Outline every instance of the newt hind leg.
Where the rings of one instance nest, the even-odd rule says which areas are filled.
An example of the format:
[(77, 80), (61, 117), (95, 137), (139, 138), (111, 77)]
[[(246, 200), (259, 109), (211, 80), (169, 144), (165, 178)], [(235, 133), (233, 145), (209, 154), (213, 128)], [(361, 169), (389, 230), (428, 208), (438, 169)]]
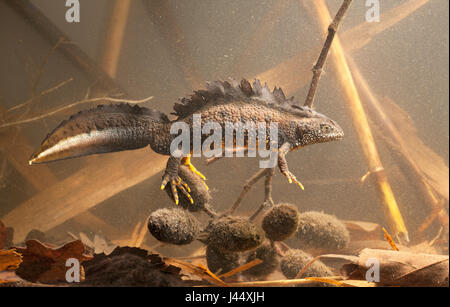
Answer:
[(197, 175), (202, 179), (204, 184), (207, 189), (209, 189), (209, 188), (204, 181), (206, 180), (206, 177), (200, 172), (199, 172), (191, 162), (190, 159), (190, 155), (186, 157), (183, 157), (181, 160), (181, 164), (182, 164), (188, 167), (190, 171)]

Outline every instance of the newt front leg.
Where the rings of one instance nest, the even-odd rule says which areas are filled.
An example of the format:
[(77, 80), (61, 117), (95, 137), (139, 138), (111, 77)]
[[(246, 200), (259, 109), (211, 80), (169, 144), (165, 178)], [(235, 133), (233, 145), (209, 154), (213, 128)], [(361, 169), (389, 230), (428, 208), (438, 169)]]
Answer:
[(278, 155), (278, 166), (282, 174), (288, 179), (289, 183), (295, 182), (303, 191), (304, 189), (304, 185), (303, 187), (302, 183), (297, 180), (296, 176), (289, 171), (287, 162), (285, 156), (291, 149), (292, 148), (291, 144), (287, 143), (285, 143), (279, 148)]

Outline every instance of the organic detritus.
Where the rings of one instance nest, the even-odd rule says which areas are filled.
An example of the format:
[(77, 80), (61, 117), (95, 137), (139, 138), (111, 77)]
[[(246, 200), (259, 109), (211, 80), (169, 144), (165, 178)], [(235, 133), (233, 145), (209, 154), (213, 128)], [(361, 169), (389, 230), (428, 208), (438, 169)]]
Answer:
[(199, 221), (190, 213), (180, 208), (165, 208), (154, 211), (150, 216), (148, 223), (148, 228), (151, 234), (160, 241), (171, 244), (182, 245), (191, 243), (196, 237), (200, 229)]
[(299, 214), (297, 209), (293, 204), (282, 203), (275, 206), (268, 211), (264, 216), (262, 223), (262, 227), (265, 232), (267, 238), (274, 241), (282, 241), (288, 238), (296, 232), (299, 222)]
[(205, 229), (206, 237), (205, 243), (223, 251), (234, 252), (241, 252), (254, 249), (261, 245), (265, 238), (264, 233), (261, 229), (251, 222), (245, 217), (226, 216), (216, 220), (212, 220)]

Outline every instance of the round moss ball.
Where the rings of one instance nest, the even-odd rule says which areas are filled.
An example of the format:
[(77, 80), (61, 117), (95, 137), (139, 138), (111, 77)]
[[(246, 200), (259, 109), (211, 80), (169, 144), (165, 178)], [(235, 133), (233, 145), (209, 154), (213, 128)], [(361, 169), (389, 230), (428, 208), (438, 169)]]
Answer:
[(261, 229), (244, 217), (225, 216), (216, 220), (212, 220), (205, 230), (207, 234), (206, 244), (221, 250), (231, 252), (241, 252), (254, 249), (261, 245), (265, 238), (264, 233)]
[(279, 258), (277, 253), (269, 242), (265, 243), (255, 250), (249, 253), (246, 262), (247, 264), (257, 258), (263, 261), (263, 262), (249, 269), (244, 271), (243, 274), (244, 275), (251, 278), (262, 278), (270, 274), (275, 271), (279, 264)]
[(320, 212), (310, 211), (301, 214), (299, 223), (294, 242), (295, 246), (304, 249), (318, 249), (324, 252), (333, 252), (346, 247), (350, 240), (350, 235), (345, 225), (334, 216)]
[(299, 213), (297, 209), (294, 205), (286, 203), (276, 205), (268, 211), (264, 216), (262, 222), (262, 227), (265, 232), (267, 238), (274, 241), (282, 241), (288, 238), (294, 234), (297, 229), (299, 222), (300, 217)]
[[(281, 270), (285, 277), (289, 279), (294, 279), (297, 275), (313, 258), (311, 255), (301, 250), (294, 249), (291, 250), (281, 259), (280, 264)], [(317, 260), (308, 267), (302, 275), (301, 278), (308, 277), (323, 277), (332, 276), (332, 271), (324, 264), (321, 261)]]
[(211, 272), (219, 274), (226, 273), (240, 266), (240, 255), (237, 253), (229, 252), (225, 252), (216, 248), (212, 246), (207, 246), (206, 251), (206, 258), (208, 267)]
[[(177, 189), (179, 200), (179, 206), (192, 212), (195, 212), (209, 206), (209, 203), (212, 198), (203, 180), (198, 175), (193, 172), (186, 166), (180, 165), (178, 174), (183, 181), (189, 186), (190, 190), (190, 194), (193, 200), (193, 205), (183, 192)], [(166, 185), (165, 190), (169, 197), (174, 201), (172, 190), (170, 184)]]
[(179, 245), (183, 245), (191, 243), (196, 237), (200, 229), (200, 225), (197, 219), (191, 214), (180, 208), (165, 208), (154, 211), (150, 216), (148, 222), (148, 228), (151, 234), (158, 240), (167, 243)]

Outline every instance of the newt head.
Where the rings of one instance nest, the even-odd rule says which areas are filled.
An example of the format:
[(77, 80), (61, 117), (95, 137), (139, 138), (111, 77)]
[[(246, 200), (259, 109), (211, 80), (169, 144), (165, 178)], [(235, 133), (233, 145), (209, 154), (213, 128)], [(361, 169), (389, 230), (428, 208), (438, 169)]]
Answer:
[(304, 118), (296, 120), (290, 123), (292, 128), (293, 125), (295, 128), (295, 139), (290, 142), (293, 148), (302, 147), (308, 145), (327, 142), (332, 141), (341, 140), (344, 135), (342, 128), (334, 121), (321, 114), (317, 113), (315, 117), (309, 118)]

